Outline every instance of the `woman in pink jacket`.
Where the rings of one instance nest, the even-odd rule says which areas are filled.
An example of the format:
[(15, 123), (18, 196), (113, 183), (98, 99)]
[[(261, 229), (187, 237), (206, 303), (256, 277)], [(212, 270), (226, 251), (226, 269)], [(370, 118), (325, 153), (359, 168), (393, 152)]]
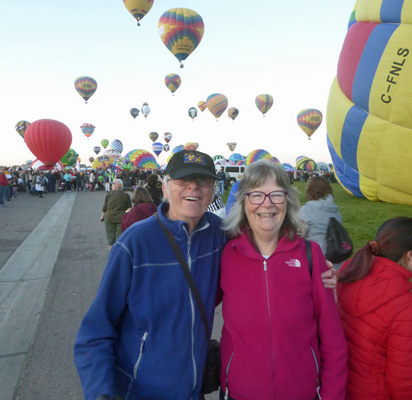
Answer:
[(221, 270), (222, 309), (224, 322), (221, 341), (221, 399), (250, 400), (345, 400), (347, 346), (334, 301), (333, 292), (324, 288), (320, 273), (327, 270), (325, 258), (318, 244), (311, 242), (313, 272), (310, 274), (305, 242), (300, 236), (304, 234), (304, 223), (298, 219), (299, 203), (297, 192), (290, 186), (289, 179), (283, 168), (269, 161), (257, 161), (248, 167), (239, 185), (237, 200), (224, 221), (224, 227), (231, 239), (224, 249)]
[(338, 306), (348, 344), (348, 373), (347, 400), (412, 400), (412, 394), (412, 232), (412, 218), (398, 217), (384, 222), (378, 230), (375, 239), (360, 249), (351, 261), (345, 264), (339, 272), (338, 295)]

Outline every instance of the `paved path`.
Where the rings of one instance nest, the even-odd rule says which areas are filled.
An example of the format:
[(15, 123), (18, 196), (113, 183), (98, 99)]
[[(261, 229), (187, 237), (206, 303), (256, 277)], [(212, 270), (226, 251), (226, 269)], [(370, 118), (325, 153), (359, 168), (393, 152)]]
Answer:
[[(13, 199), (0, 212), (0, 400), (78, 400), (83, 398), (80, 384), (73, 362), (73, 344), (81, 320), (94, 297), (108, 256), (103, 223), (99, 222), (105, 192), (73, 192), (48, 194), (42, 199), (25, 194), (19, 199)], [(220, 310), (217, 310), (217, 323), (214, 328), (214, 336), (218, 338), (222, 323)], [(216, 400), (218, 395), (209, 395), (208, 400)]]

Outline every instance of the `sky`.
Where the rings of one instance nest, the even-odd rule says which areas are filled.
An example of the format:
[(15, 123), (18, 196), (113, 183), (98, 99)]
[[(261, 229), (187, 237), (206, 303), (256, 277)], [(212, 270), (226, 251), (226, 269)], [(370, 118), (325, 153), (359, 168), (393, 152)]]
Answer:
[[(39, 0), (0, 0), (0, 101), (0, 165), (19, 165), (36, 158), (15, 130), (15, 124), (22, 119), (31, 122), (44, 118), (58, 120), (68, 126), (72, 134), (72, 148), (78, 153), (83, 163), (90, 165), (88, 158), (94, 156), (93, 147), (100, 146), (101, 139), (120, 140), (123, 144), (123, 155), (134, 149), (151, 150), (150, 132), (159, 132), (159, 141), (164, 143), (163, 134), (170, 131), (174, 137), (169, 144), (171, 148), (189, 142), (199, 142), (199, 151), (228, 158), (231, 153), (225, 143), (237, 142), (236, 152), (245, 156), (254, 149), (264, 149), (280, 160), (295, 165), (296, 157), (304, 155), (317, 161), (332, 162), (326, 143), (326, 112), (329, 90), (335, 76), (339, 56), (355, 0), (305, 0), (259, 0), (255, 2), (240, 0), (179, 1), (157, 0), (139, 27), (121, 0), (71, 0), (67, 1)], [(158, 31), (158, 20), (164, 12), (174, 7), (187, 7), (199, 13), (204, 21), (205, 31), (202, 41), (184, 63), (184, 68), (179, 68), (179, 62), (161, 41)], [(217, 121), (207, 109), (192, 121), (187, 110), (214, 93), (222, 93), (228, 98), (229, 106), (239, 108), (239, 116), (233, 122), (225, 112)], [(323, 123), (309, 141), (296, 122), (296, 114), (304, 108), (318, 108), (324, 115)], [(97, 81), (98, 89), (86, 105), (75, 89), (74, 80), (80, 76), (91, 76)], [(265, 93), (273, 95), (274, 103), (264, 118), (255, 105), (255, 96)], [(164, 83), (165, 75), (176, 72), (181, 78), (183, 83), (173, 96)], [(152, 110), (146, 120), (141, 114), (135, 119), (129, 114), (132, 107), (140, 108), (145, 101)], [(89, 140), (82, 134), (80, 127), (85, 122), (97, 126)], [(161, 166), (170, 154), (162, 152), (157, 159)]]

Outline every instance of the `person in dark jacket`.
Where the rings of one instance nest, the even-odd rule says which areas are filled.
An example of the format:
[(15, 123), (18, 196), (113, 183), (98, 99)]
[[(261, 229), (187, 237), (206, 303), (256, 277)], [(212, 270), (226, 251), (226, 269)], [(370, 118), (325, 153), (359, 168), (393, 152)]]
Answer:
[(162, 187), (158, 186), (159, 182), (158, 176), (155, 174), (150, 174), (147, 179), (146, 188), (148, 191), (153, 200), (154, 204), (158, 206), (162, 202), (163, 196)]
[(133, 192), (132, 199), (133, 207), (126, 210), (124, 216), (123, 214), (121, 225), (122, 231), (124, 231), (130, 226), (136, 222), (140, 221), (149, 217), (155, 213), (157, 209), (157, 207), (154, 203), (149, 193), (146, 188), (139, 186)]

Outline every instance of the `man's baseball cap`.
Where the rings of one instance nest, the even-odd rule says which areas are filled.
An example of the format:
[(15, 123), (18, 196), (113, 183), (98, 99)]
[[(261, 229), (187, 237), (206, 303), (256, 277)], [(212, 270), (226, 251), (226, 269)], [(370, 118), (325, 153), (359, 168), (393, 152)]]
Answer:
[(179, 179), (193, 175), (204, 175), (217, 179), (215, 172), (215, 166), (212, 158), (208, 154), (196, 151), (183, 150), (174, 154), (169, 161), (165, 171), (165, 175), (169, 175), (172, 179)]

